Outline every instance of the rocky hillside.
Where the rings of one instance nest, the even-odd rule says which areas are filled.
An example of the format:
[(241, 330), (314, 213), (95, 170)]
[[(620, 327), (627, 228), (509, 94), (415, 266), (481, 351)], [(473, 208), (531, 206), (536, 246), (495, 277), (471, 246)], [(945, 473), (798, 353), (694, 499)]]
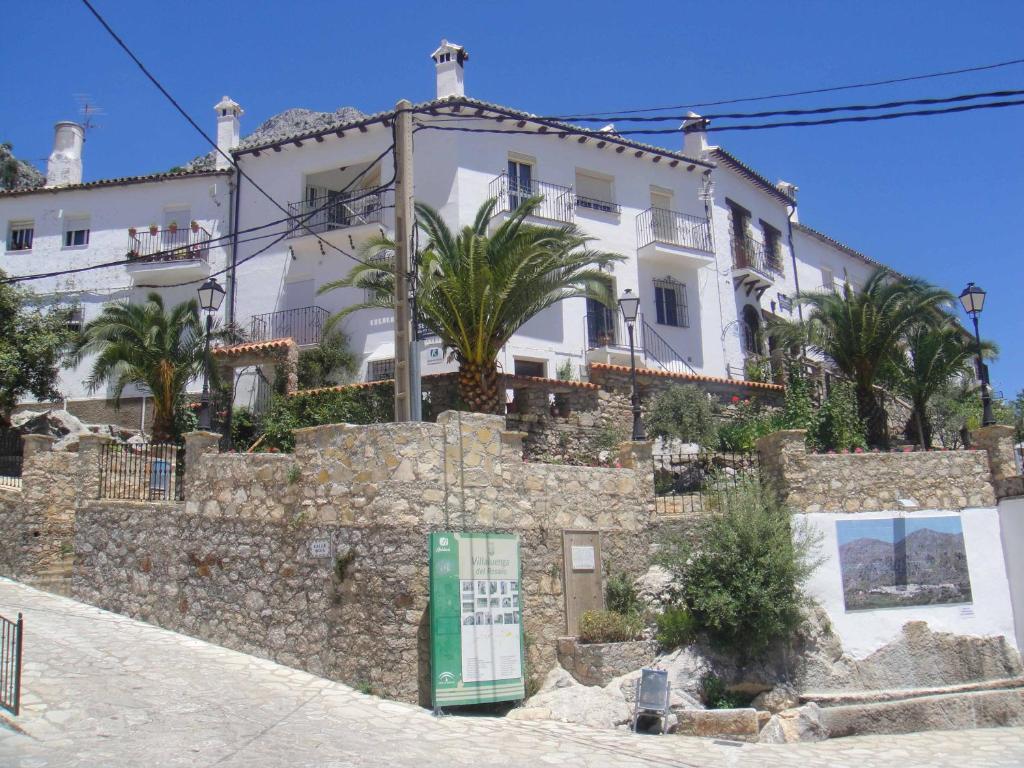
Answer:
[[(333, 112), (321, 112), (300, 108), (293, 108), (272, 116), (243, 138), (240, 143), (241, 147), (254, 146), (267, 143), (290, 135), (316, 131), (358, 119), (365, 115), (353, 107), (341, 107)], [(214, 167), (215, 152), (211, 152), (196, 158), (184, 166), (187, 170), (208, 170)]]
[(13, 155), (13, 146), (8, 142), (0, 143), (0, 189), (12, 189), (16, 190), (31, 189), (43, 186), (45, 182), (45, 176), (31, 164), (17, 158)]

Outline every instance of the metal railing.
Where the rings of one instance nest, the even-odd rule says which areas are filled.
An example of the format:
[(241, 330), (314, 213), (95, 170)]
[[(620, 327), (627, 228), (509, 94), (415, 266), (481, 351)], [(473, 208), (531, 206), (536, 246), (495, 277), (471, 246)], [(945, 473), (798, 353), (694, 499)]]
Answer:
[(609, 213), (617, 214), (621, 213), (621, 206), (617, 203), (579, 195), (576, 195), (576, 207)]
[(23, 444), (21, 434), (11, 429), (0, 430), (0, 486), (20, 488), (23, 464)]
[(131, 500), (184, 500), (184, 449), (174, 444), (130, 443), (102, 445), (100, 455), (100, 483), (99, 498)]
[(139, 231), (129, 235), (129, 246), (128, 257), (130, 261), (153, 262), (201, 260), (205, 262), (208, 258), (210, 235), (201, 225), (194, 228), (190, 227), (155, 229)]
[(494, 214), (513, 211), (532, 196), (542, 196), (542, 200), (533, 215), (540, 218), (567, 223), (573, 223), (576, 203), (576, 198), (571, 187), (567, 187), (536, 180), (531, 180), (527, 185), (510, 178), (506, 172), (491, 180), (489, 187), (489, 196), (497, 200)]
[(713, 251), (710, 227), (706, 218), (660, 208), (652, 207), (638, 214), (636, 221), (638, 249), (655, 242), (685, 247), (710, 253)]
[(660, 453), (653, 457), (654, 484), (656, 509), (659, 514), (672, 515), (698, 514), (707, 511), (714, 505), (716, 497), (736, 487), (746, 479), (759, 477), (759, 461), (756, 453), (728, 453), (702, 451), (694, 453)]
[[(669, 372), (675, 373), (696, 374), (695, 370), (645, 319), (643, 313), (638, 313), (637, 319), (634, 329), (634, 349), (638, 366), (654, 364)], [(622, 352), (628, 352), (629, 348), (628, 330), (620, 312), (597, 313), (589, 313), (584, 316), (585, 336), (588, 350), (601, 349), (610, 349)]]
[(317, 344), (321, 341), (325, 324), (330, 314), (326, 309), (318, 306), (309, 306), (255, 315), (250, 319), (249, 340), (255, 342), (290, 337), (300, 346)]
[(16, 621), (12, 621), (0, 616), (0, 707), (9, 711), (17, 717), (20, 711), (21, 679), (23, 637), (23, 617), (20, 612)]
[(368, 193), (364, 190), (358, 190), (348, 194), (332, 193), (289, 204), (291, 214), (300, 218), (288, 236), (292, 238), (374, 223), (380, 224), (384, 223), (384, 213), (387, 207), (387, 191)]
[(732, 237), (733, 269), (749, 269), (770, 280), (782, 275), (783, 271), (780, 255), (770, 252), (765, 244), (750, 237), (739, 238)]

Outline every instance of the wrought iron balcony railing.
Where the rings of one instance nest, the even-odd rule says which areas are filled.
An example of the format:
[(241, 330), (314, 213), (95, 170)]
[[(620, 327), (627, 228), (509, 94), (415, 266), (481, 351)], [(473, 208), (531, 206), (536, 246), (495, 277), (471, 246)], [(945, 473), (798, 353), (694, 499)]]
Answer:
[(138, 262), (162, 262), (207, 260), (211, 236), (202, 226), (189, 227), (167, 228), (162, 229), (154, 228), (142, 231), (129, 230), (129, 241), (128, 260)]
[(542, 200), (533, 215), (539, 218), (566, 223), (573, 223), (576, 203), (576, 198), (571, 187), (567, 187), (536, 180), (524, 184), (512, 178), (506, 173), (502, 173), (489, 183), (489, 196), (498, 200), (494, 213), (513, 211), (531, 196), (542, 196)]
[(330, 313), (324, 308), (317, 306), (308, 306), (299, 308), (283, 310), (253, 316), (250, 321), (249, 334), (250, 341), (262, 341), (290, 337), (300, 346), (317, 344), (322, 340), (324, 327)]
[(757, 241), (750, 237), (738, 238), (732, 237), (733, 269), (749, 269), (770, 280), (782, 275), (783, 271), (782, 263), (779, 254), (770, 252), (764, 243)]
[[(645, 360), (650, 364), (654, 364), (667, 371), (675, 373), (695, 373), (695, 369), (646, 321), (642, 313), (638, 313), (634, 328), (633, 344), (638, 366), (643, 366)], [(603, 349), (625, 352), (629, 350), (628, 330), (620, 312), (609, 310), (584, 315), (587, 345), (588, 350)]]
[(367, 224), (384, 224), (384, 212), (389, 206), (386, 199), (387, 191), (371, 193), (364, 191), (357, 191), (347, 194), (333, 193), (289, 204), (290, 213), (297, 218), (292, 222), (293, 230), (289, 233), (289, 237), (299, 237)]
[(713, 250), (709, 224), (706, 218), (664, 209), (652, 207), (639, 214), (636, 219), (638, 248), (657, 242), (690, 248), (711, 253)]
[(599, 199), (576, 195), (575, 199), (577, 207), (592, 210), (615, 214), (621, 213), (621, 206), (617, 203), (612, 202)]

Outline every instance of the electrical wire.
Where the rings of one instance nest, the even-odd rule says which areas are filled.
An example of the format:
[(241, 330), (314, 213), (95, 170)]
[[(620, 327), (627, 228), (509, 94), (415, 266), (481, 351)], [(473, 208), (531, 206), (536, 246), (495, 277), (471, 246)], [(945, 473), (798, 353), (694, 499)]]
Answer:
[[(1024, 57), (1006, 61), (951, 70), (866, 82), (820, 88), (763, 95), (658, 107), (624, 110), (601, 110), (600, 112), (623, 114), (639, 114), (643, 113), (685, 109), (778, 99), (848, 90), (874, 87), (989, 70), (1024, 64)], [(594, 110), (593, 112), (564, 115), (558, 119), (576, 119), (600, 113)]]

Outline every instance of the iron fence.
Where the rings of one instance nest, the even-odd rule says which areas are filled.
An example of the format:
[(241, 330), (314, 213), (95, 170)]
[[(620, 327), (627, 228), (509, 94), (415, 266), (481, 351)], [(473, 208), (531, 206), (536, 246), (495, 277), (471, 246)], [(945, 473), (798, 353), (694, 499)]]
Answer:
[(709, 224), (706, 218), (660, 208), (652, 207), (639, 214), (636, 219), (638, 249), (657, 242), (685, 247), (710, 253), (713, 251)]
[(169, 228), (160, 229), (155, 228), (145, 231), (137, 231), (130, 233), (128, 259), (135, 261), (155, 262), (164, 261), (207, 260), (211, 235), (202, 226)]
[(370, 223), (384, 224), (384, 210), (389, 207), (386, 199), (387, 191), (369, 193), (364, 190), (358, 190), (347, 194), (334, 192), (295, 203), (289, 203), (289, 208), (293, 217), (300, 217), (293, 230), (289, 233), (289, 237), (301, 237), (312, 234), (320, 234), (334, 230), (347, 228)]
[(100, 483), (99, 498), (130, 500), (184, 500), (184, 449), (174, 444), (130, 443), (126, 444), (109, 444), (102, 446), (100, 456)]
[(0, 615), (0, 707), (9, 711), (17, 717), (20, 711), (21, 677), (23, 634), (23, 616), (19, 612), (17, 621), (11, 621)]
[(542, 200), (533, 215), (539, 218), (571, 224), (574, 220), (575, 207), (577, 199), (572, 188), (533, 179), (526, 183), (510, 177), (506, 172), (491, 180), (489, 187), (489, 196), (496, 199), (495, 214), (512, 211), (532, 196), (541, 196)]
[(738, 238), (734, 236), (732, 240), (733, 262), (733, 268), (739, 270), (747, 269), (771, 280), (782, 275), (783, 271), (781, 259), (777, 253), (772, 253), (765, 244), (750, 237)]
[(0, 431), (0, 486), (11, 487), (20, 487), (23, 462), (23, 445), (20, 433), (14, 430), (6, 429)]
[(659, 514), (668, 515), (698, 514), (712, 508), (716, 497), (737, 486), (746, 479), (759, 477), (759, 463), (756, 453), (729, 453), (700, 451), (693, 453), (668, 453), (654, 454), (653, 463), (656, 509)]
[(257, 315), (251, 318), (249, 332), (249, 340), (255, 342), (290, 337), (300, 346), (318, 344), (323, 336), (323, 330), (330, 313), (324, 308), (317, 306), (308, 306)]

